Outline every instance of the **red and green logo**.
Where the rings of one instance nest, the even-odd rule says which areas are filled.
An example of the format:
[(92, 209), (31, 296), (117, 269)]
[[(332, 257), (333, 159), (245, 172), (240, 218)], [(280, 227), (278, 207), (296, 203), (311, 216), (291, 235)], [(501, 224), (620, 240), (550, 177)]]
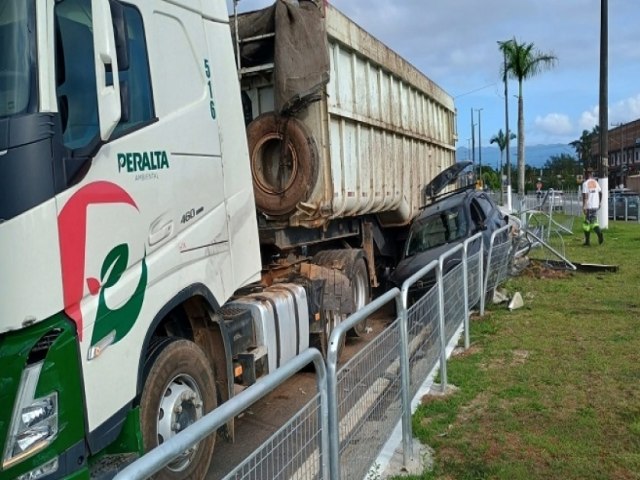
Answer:
[(115, 343), (124, 337), (131, 329), (140, 314), (147, 284), (147, 273), (146, 258), (142, 259), (140, 278), (136, 288), (130, 299), (121, 306), (113, 310), (108, 307), (105, 298), (105, 290), (114, 286), (119, 282), (128, 265), (129, 255), (129, 248), (127, 244), (118, 244), (106, 256), (101, 267), (100, 280), (94, 277), (86, 277), (85, 273), (87, 232), (87, 213), (89, 205), (104, 204), (122, 204), (129, 205), (137, 210), (137, 205), (128, 193), (116, 184), (105, 181), (98, 181), (84, 186), (74, 193), (60, 212), (58, 220), (62, 273), (64, 305), (65, 311), (76, 324), (79, 339), (82, 340), (84, 323), (80, 303), (84, 294), (85, 279), (90, 294), (99, 296), (99, 303), (91, 343), (93, 345), (115, 330)]

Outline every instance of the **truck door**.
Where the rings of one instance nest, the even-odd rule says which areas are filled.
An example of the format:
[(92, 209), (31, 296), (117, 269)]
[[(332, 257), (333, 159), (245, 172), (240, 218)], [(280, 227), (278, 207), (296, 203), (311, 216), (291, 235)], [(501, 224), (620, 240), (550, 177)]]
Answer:
[[(179, 44), (198, 46), (198, 15), (184, 10), (163, 16), (155, 2), (135, 1), (126, 3), (102, 0), (57, 0), (54, 11), (56, 44), (55, 89), (62, 122), (63, 143), (68, 153), (69, 187), (57, 196), (59, 230), (65, 311), (77, 323), (81, 346), (89, 428), (92, 432), (114, 420), (112, 416), (136, 395), (140, 349), (152, 320), (168, 302), (191, 284), (206, 284), (215, 296), (224, 297), (228, 257), (228, 239), (217, 124), (211, 124), (204, 67), (193, 51), (179, 50)], [(171, 65), (171, 56), (183, 56), (181, 69), (169, 73), (163, 65)], [(116, 109), (107, 96), (118, 90), (121, 103)], [(115, 33), (109, 29), (114, 14), (123, 16)], [(173, 46), (164, 52), (150, 45), (174, 41)], [(100, 37), (105, 35), (120, 39), (111, 46)], [(170, 29), (164, 22), (187, 23)], [(109, 126), (120, 107), (118, 123)], [(115, 55), (116, 48), (126, 48), (126, 54)], [(180, 40), (175, 33), (194, 37)], [(171, 38), (158, 42), (161, 34)], [(205, 265), (215, 262), (215, 269)]]

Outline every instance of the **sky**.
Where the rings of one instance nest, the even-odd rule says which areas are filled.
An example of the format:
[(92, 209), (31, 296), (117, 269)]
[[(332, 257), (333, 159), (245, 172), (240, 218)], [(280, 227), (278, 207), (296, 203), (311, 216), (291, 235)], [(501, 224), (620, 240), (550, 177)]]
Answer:
[[(475, 145), (488, 146), (491, 137), (505, 128), (504, 84), (500, 72), (503, 58), (496, 42), (515, 38), (519, 42), (533, 43), (540, 52), (554, 54), (558, 60), (554, 68), (524, 82), (523, 89), (526, 145), (566, 144), (579, 138), (583, 130), (591, 130), (599, 120), (600, 0), (328, 0), (331, 4), (402, 56), (452, 96), (457, 109), (458, 147), (468, 147), (471, 140), (472, 109), (482, 109), (473, 113)], [(609, 67), (608, 72), (609, 118), (610, 126), (640, 119), (640, 0), (609, 0)], [(509, 80), (509, 130), (517, 132), (517, 82)], [(272, 0), (239, 0), (238, 11), (243, 12), (271, 5)], [(567, 153), (574, 154), (574, 150), (567, 145)], [(232, 0), (227, 0), (228, 7), (232, 10)]]

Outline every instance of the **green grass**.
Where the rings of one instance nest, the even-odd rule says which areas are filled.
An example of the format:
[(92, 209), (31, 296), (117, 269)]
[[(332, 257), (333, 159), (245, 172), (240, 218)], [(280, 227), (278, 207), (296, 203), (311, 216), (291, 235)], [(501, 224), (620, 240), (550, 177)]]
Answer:
[[(523, 295), (525, 307), (509, 312), (505, 305), (490, 305), (484, 318), (473, 318), (471, 326), (472, 349), (448, 362), (448, 380), (460, 389), (446, 399), (435, 397), (423, 401), (413, 418), (414, 436), (435, 449), (435, 467), (421, 476), (396, 478), (448, 479), (640, 479), (640, 239), (640, 223), (610, 222), (603, 244), (587, 247), (583, 247), (579, 221), (574, 223), (575, 235), (563, 237), (567, 257), (573, 262), (619, 265), (619, 271), (594, 273), (551, 271), (539, 267), (529, 269), (504, 285), (509, 293), (519, 292)], [(534, 250), (532, 257), (546, 255)]]

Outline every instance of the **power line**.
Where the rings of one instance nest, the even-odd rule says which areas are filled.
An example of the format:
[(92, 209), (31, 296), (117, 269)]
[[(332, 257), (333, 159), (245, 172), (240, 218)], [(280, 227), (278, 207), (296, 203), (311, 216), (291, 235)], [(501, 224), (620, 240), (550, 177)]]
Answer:
[(487, 88), (496, 86), (498, 82), (494, 82), (470, 91), (460, 94), (454, 96), (454, 99), (467, 95), (474, 93)]

